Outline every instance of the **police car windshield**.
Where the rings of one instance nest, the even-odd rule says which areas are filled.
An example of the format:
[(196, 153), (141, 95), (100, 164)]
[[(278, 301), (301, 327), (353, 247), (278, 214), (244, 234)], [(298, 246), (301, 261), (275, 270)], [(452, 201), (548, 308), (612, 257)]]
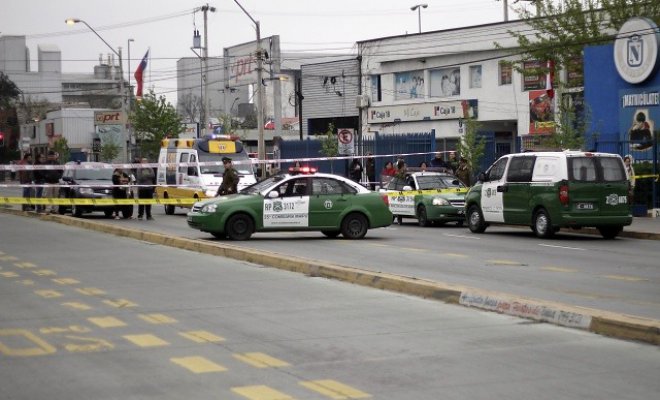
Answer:
[(245, 194), (257, 194), (262, 192), (271, 186), (285, 178), (283, 175), (275, 175), (247, 187), (240, 191), (240, 193)]
[(457, 179), (451, 176), (431, 175), (421, 175), (417, 176), (418, 190), (442, 189), (447, 188), (459, 188), (464, 186)]

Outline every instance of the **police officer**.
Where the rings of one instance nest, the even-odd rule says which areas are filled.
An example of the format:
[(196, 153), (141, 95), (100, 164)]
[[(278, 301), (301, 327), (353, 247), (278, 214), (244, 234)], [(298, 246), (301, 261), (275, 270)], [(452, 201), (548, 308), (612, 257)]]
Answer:
[(221, 184), (218, 189), (216, 196), (227, 195), (237, 193), (237, 186), (239, 181), (239, 177), (237, 171), (233, 168), (232, 163), (232, 159), (228, 157), (223, 157), (222, 160), (225, 170), (223, 176), (223, 180)]

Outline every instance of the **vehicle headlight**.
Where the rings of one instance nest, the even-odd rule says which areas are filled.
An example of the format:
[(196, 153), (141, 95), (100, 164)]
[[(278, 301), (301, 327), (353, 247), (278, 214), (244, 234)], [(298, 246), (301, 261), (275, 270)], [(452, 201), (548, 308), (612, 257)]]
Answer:
[(92, 188), (82, 187), (83, 188), (79, 188), (78, 191), (81, 194), (90, 195), (94, 193), (94, 192)]
[(432, 204), (434, 206), (446, 206), (450, 205), (449, 201), (446, 199), (442, 197), (435, 197), (434, 199), (433, 197)]
[(217, 204), (208, 204), (204, 206), (203, 206), (201, 210), (201, 212), (206, 213), (212, 213), (216, 212), (217, 208)]

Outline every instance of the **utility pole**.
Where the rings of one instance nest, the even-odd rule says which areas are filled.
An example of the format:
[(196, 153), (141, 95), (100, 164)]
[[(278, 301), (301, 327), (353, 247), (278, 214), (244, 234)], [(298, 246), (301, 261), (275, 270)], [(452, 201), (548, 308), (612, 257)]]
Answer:
[(209, 105), (208, 86), (209, 82), (208, 75), (208, 31), (207, 26), (208, 16), (207, 18), (208, 11), (214, 12), (216, 11), (215, 7), (210, 7), (208, 3), (200, 8), (204, 16), (204, 45), (202, 49), (202, 59), (204, 71), (204, 91), (203, 100), (204, 116), (205, 120), (201, 121), (204, 125), (203, 132), (206, 133), (207, 122), (209, 113)]
[[(266, 158), (264, 134), (264, 114), (263, 77), (263, 50), (261, 46), (260, 25), (259, 21), (254, 21), (256, 26), (257, 46), (257, 83), (258, 97), (257, 95), (258, 103), (258, 158), (262, 163)], [(261, 166), (261, 178), (266, 178), (266, 165), (264, 162)]]

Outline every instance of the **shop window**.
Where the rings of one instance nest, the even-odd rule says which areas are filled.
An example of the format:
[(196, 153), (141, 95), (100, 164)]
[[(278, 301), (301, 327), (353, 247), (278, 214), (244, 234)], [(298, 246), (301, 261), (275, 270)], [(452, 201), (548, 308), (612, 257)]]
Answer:
[(512, 66), (510, 62), (504, 61), (500, 61), (499, 64), (499, 85), (508, 85), (512, 83)]
[(480, 65), (469, 66), (470, 89), (471, 88), (481, 88), (482, 86), (482, 66)]

